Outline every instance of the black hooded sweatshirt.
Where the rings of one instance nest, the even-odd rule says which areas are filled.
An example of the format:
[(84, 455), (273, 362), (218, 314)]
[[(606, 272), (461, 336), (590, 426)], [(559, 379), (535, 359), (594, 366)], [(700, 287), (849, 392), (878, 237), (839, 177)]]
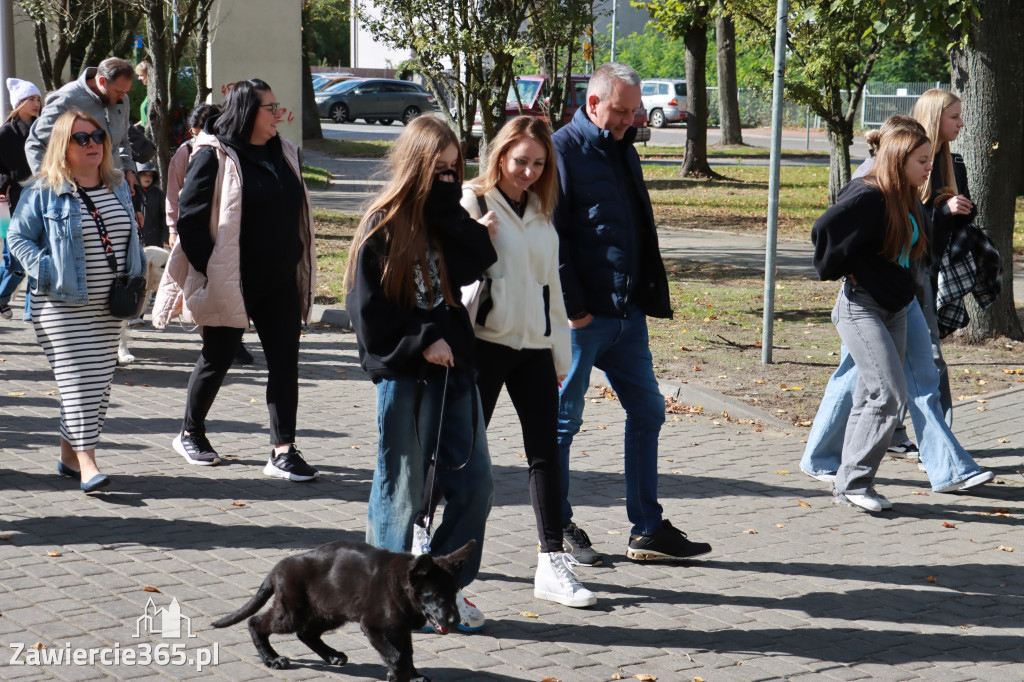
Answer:
[[(827, 210), (814, 224), (811, 237), (815, 248), (813, 264), (821, 280), (835, 280), (852, 273), (858, 285), (867, 290), (879, 305), (892, 313), (907, 306), (915, 296), (916, 286), (915, 275), (911, 268), (905, 268), (880, 253), (887, 228), (885, 200), (882, 191), (860, 178), (856, 178), (843, 188), (836, 203)], [(924, 225), (919, 225), (919, 232), (926, 234)]]
[[(417, 305), (411, 311), (386, 298), (381, 281), (381, 276), (388, 249), (385, 236), (379, 231), (360, 248), (356, 262), (353, 281), (346, 300), (346, 307), (356, 334), (361, 365), (375, 380), (405, 376), (421, 377), (428, 373), (443, 374), (444, 368), (427, 362), (421, 353), (437, 340), (444, 339), (452, 349), (456, 374), (470, 379), (475, 371), (475, 336), (467, 311), (460, 305), (450, 305), (442, 300), (428, 309)], [(460, 204), (462, 193), (459, 183), (435, 180), (425, 208), (425, 218), (432, 247), (443, 253), (448, 281), (457, 297), (460, 288), (477, 280), (497, 259), (487, 229), (471, 217)]]

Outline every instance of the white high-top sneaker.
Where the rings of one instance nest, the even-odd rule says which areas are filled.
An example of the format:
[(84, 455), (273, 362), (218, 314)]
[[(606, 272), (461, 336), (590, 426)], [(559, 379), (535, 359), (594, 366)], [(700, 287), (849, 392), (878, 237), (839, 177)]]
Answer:
[(580, 565), (570, 553), (538, 553), (538, 564), (535, 576), (535, 598), (547, 600), (571, 607), (580, 608), (594, 605), (597, 600), (595, 595), (581, 584), (571, 566)]

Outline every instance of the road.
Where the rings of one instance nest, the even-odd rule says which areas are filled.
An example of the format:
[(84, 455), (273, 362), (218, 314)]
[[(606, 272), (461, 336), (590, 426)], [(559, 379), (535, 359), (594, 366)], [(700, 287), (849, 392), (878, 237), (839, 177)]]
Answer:
[[(351, 123), (337, 124), (324, 119), (321, 123), (325, 137), (332, 139), (363, 140), (382, 140), (393, 139), (401, 133), (403, 126), (397, 122), (389, 126), (369, 125), (361, 121)], [(678, 125), (672, 125), (661, 129), (652, 129), (652, 136), (649, 145), (670, 146), (684, 146), (686, 141), (686, 128)], [(782, 142), (783, 149), (800, 151), (807, 149), (806, 130), (787, 129), (783, 131)], [(770, 144), (770, 130), (765, 128), (743, 129), (743, 137), (746, 144), (768, 148)], [(828, 141), (823, 131), (811, 130), (809, 148), (812, 151), (828, 151)], [(867, 156), (867, 146), (862, 136), (857, 136), (850, 150), (853, 158), (862, 159)], [(720, 139), (720, 131), (716, 128), (708, 129), (708, 144), (716, 144)]]

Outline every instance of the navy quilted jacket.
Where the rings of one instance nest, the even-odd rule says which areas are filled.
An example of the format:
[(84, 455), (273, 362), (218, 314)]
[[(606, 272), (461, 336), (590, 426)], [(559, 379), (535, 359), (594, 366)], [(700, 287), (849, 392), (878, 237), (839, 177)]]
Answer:
[[(570, 122), (553, 135), (559, 178), (559, 198), (553, 221), (560, 238), (560, 274), (567, 313), (570, 317), (587, 312), (598, 316), (626, 318), (631, 304), (637, 304), (647, 316), (672, 318), (667, 278), (660, 254), (649, 195), (643, 181), (639, 157), (632, 144), (636, 128), (630, 128), (620, 142), (590, 121), (582, 106)], [(640, 205), (636, 214), (631, 206), (629, 182)]]

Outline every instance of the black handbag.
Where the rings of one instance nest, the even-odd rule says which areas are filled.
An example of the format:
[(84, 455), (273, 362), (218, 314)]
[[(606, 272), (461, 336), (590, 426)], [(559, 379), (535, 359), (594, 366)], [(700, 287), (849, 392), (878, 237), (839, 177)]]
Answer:
[[(110, 314), (117, 319), (132, 319), (138, 317), (141, 313), (146, 301), (146, 278), (142, 276), (133, 276), (126, 272), (118, 272), (117, 259), (102, 216), (87, 193), (79, 186), (78, 193), (86, 209), (93, 217), (105, 250), (105, 254), (108, 264), (116, 274), (109, 293), (108, 306)], [(130, 238), (126, 253), (130, 245)]]

